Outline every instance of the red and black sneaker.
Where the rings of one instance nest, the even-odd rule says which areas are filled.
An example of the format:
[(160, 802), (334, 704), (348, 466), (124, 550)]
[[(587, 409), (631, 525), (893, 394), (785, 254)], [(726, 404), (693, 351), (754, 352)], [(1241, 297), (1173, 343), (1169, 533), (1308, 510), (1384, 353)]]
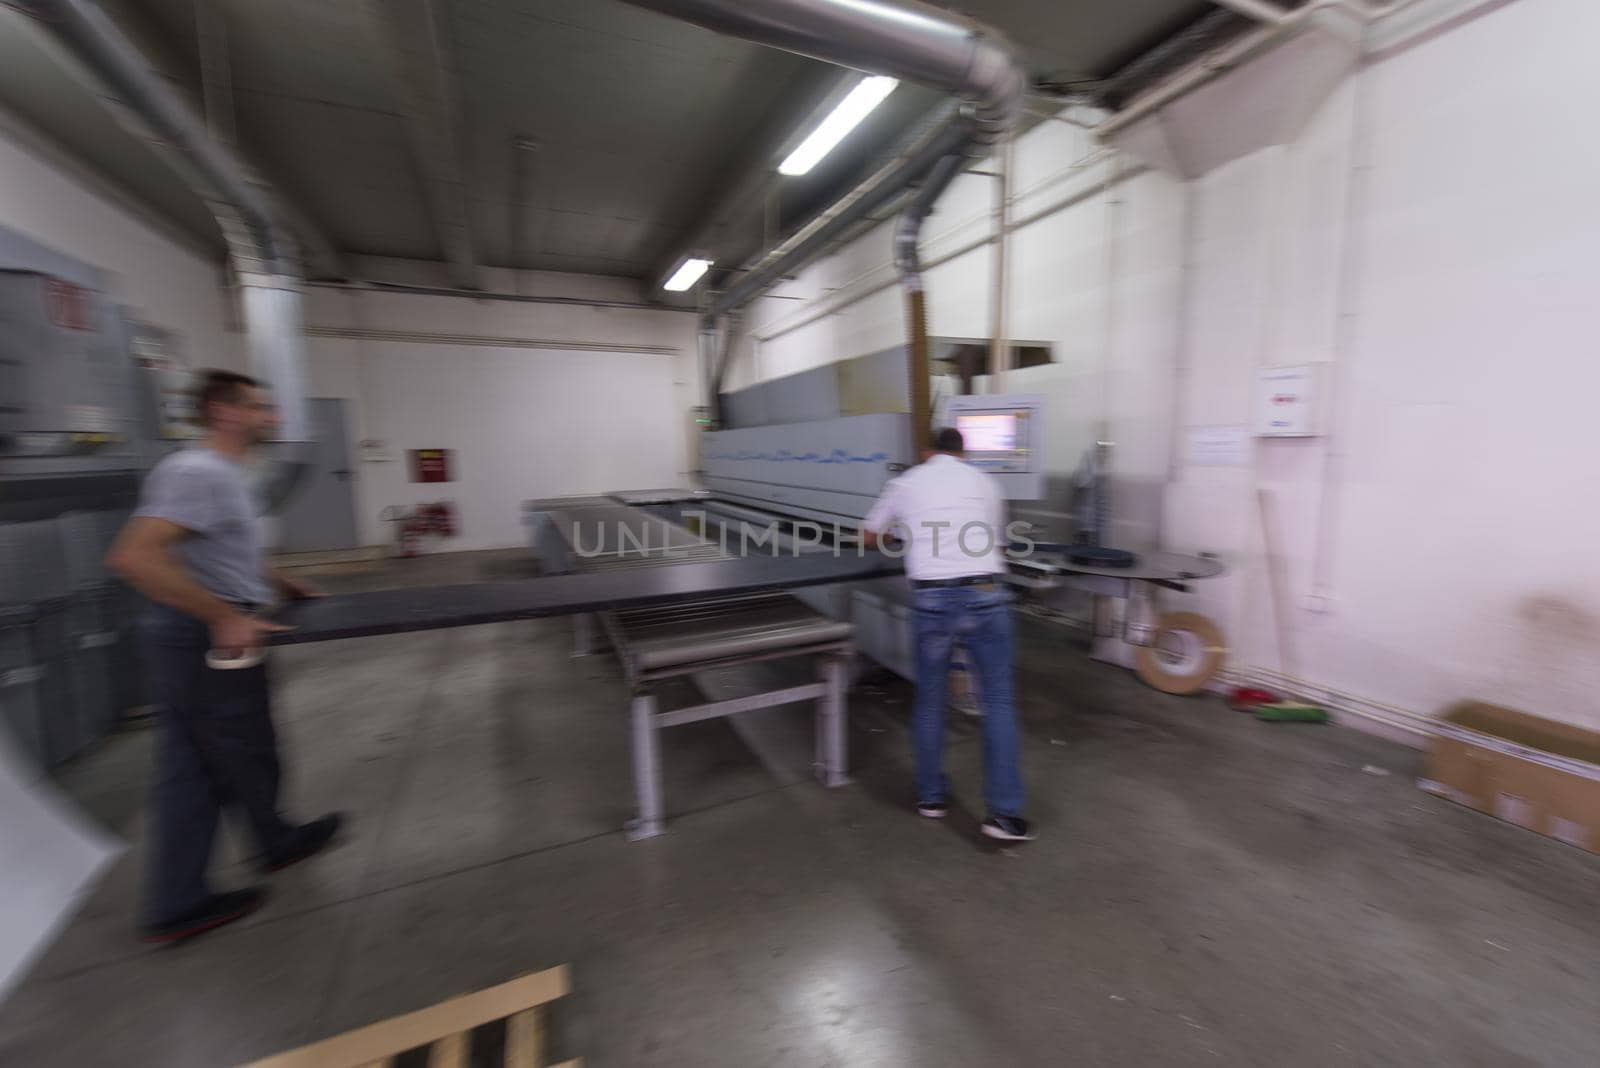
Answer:
[(252, 887), (212, 895), (196, 907), (169, 921), (145, 925), (141, 931), (142, 941), (149, 943), (175, 943), (200, 935), (243, 918), (260, 908), (267, 896), (264, 888)]

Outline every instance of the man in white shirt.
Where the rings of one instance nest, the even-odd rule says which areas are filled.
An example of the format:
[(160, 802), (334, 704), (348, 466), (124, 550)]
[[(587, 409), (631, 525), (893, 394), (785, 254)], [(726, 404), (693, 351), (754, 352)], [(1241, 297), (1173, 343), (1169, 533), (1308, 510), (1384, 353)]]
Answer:
[(966, 647), (976, 676), (982, 712), (986, 817), (981, 830), (990, 837), (1014, 842), (1034, 837), (1022, 814), (1023, 790), (1019, 766), (1020, 740), (1013, 701), (1014, 640), (1004, 553), (1007, 542), (1003, 496), (997, 480), (963, 461), (964, 445), (959, 430), (946, 428), (938, 432), (924, 462), (888, 484), (863, 522), (865, 544), (874, 548), (885, 535), (896, 534), (905, 542), (904, 560), (913, 592), (918, 671), (913, 723), (918, 813), (928, 818), (943, 818), (948, 810), (948, 788), (942, 769), (944, 711), (952, 654), (958, 640)]

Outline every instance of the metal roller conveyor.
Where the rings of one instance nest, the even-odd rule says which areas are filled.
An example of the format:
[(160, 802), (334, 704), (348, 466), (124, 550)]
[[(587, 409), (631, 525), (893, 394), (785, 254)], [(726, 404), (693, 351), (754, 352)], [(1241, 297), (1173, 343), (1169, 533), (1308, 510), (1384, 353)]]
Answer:
[[(632, 690), (631, 713), (637, 815), (627, 826), (631, 839), (660, 835), (663, 815), (659, 733), (663, 728), (806, 700), (817, 702), (815, 767), (826, 786), (846, 783), (846, 688), (854, 629), (851, 623), (826, 617), (788, 594), (756, 590), (647, 606), (609, 609), (576, 616), (575, 635), (578, 655), (589, 653), (596, 621), (617, 655)], [(544, 569), (557, 574), (595, 575), (638, 572), (642, 579), (675, 573), (682, 567), (737, 560), (721, 547), (678, 524), (606, 498), (566, 499), (525, 504), (533, 545)], [(755, 661), (808, 656), (818, 665), (816, 682), (665, 710), (659, 707), (658, 682)], [(665, 503), (657, 493), (641, 504)]]

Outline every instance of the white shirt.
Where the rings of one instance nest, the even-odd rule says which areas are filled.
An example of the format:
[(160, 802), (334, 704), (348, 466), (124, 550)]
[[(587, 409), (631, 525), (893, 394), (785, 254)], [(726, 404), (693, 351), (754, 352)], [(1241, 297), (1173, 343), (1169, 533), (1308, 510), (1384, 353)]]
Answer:
[(1004, 498), (998, 480), (948, 454), (938, 454), (890, 482), (863, 521), (863, 528), (881, 534), (894, 533), (908, 543), (904, 556), (907, 574), (911, 580), (943, 580), (983, 574), (1004, 574), (1007, 569), (1004, 553), (1007, 542)]

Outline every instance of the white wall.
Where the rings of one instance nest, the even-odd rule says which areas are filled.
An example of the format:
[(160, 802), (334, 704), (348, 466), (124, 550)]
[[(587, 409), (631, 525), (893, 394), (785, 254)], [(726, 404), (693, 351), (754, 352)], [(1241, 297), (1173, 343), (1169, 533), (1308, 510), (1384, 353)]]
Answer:
[[(1457, 697), (1485, 697), (1565, 720), (1600, 727), (1600, 496), (1588, 471), (1600, 362), (1593, 359), (1593, 294), (1600, 291), (1600, 151), (1562, 102), (1590, 99), (1600, 87), (1588, 44), (1600, 34), (1600, 7), (1580, 0), (1516, 0), (1384, 53), (1335, 91), (1291, 144), (1261, 150), (1187, 183), (1150, 171), (1115, 186), (1115, 252), (1106, 258), (1107, 196), (1092, 190), (1106, 173), (1093, 167), (1061, 180), (1048, 195), (1092, 192), (1015, 235), (1013, 336), (1053, 342), (1057, 365), (1014, 375), (1007, 388), (1050, 392), (1052, 468), (1069, 470), (1102, 419), (1109, 426), (1121, 478), (1166, 482), (1162, 543), (1170, 549), (1221, 552), (1231, 573), (1166, 602), (1211, 613), (1229, 630), (1235, 664), (1288, 672), (1370, 703), (1429, 715)], [(782, 293), (805, 301), (762, 301), (732, 382), (751, 381), (893, 345), (904, 337), (898, 295), (889, 288), (848, 303), (886, 278), (887, 238), (878, 232), (805, 272)], [(1253, 375), (1261, 365), (1330, 361), (1338, 388), (1330, 439), (1259, 442), (1245, 467), (1192, 467), (1182, 455), (1188, 428), (1250, 422)], [(987, 247), (928, 272), (933, 333), (965, 336), (987, 334)], [(1085, 153), (1071, 129), (1048, 123), (1019, 142), (1019, 189), (1027, 190)], [(987, 191), (957, 190), (930, 223), (923, 253), (932, 260), (982, 228)], [(1264, 549), (1263, 498), (1280, 578), (1277, 601)], [(1117, 532), (1127, 542), (1141, 542), (1142, 517)], [(834, 314), (786, 331), (825, 308)]]
[(226, 331), (228, 301), (221, 288), (221, 263), (167, 235), (161, 226), (110, 199), (77, 169), (51, 159), (14, 120), (0, 115), (0, 224), (25, 234), (44, 245), (107, 272), (112, 298), (133, 308), (136, 316), (176, 333), (186, 359), (195, 366), (236, 366), (242, 352)]
[[(447, 499), (456, 503), (462, 534), (441, 548), (482, 549), (524, 544), (520, 505), (525, 499), (686, 484), (690, 468), (691, 408), (699, 402), (694, 315), (667, 311), (537, 304), (311, 288), (307, 306), (310, 394), (347, 399), (350, 440), (383, 440), (388, 461), (356, 461), (355, 497), (359, 532), (363, 544), (388, 543), (395, 532), (379, 518), (384, 508)], [(636, 299), (630, 282), (573, 276), (496, 279), (527, 292), (601, 299)], [(454, 450), (454, 483), (411, 483), (405, 452), (423, 447)], [(331, 329), (368, 335), (354, 337), (318, 336)]]

